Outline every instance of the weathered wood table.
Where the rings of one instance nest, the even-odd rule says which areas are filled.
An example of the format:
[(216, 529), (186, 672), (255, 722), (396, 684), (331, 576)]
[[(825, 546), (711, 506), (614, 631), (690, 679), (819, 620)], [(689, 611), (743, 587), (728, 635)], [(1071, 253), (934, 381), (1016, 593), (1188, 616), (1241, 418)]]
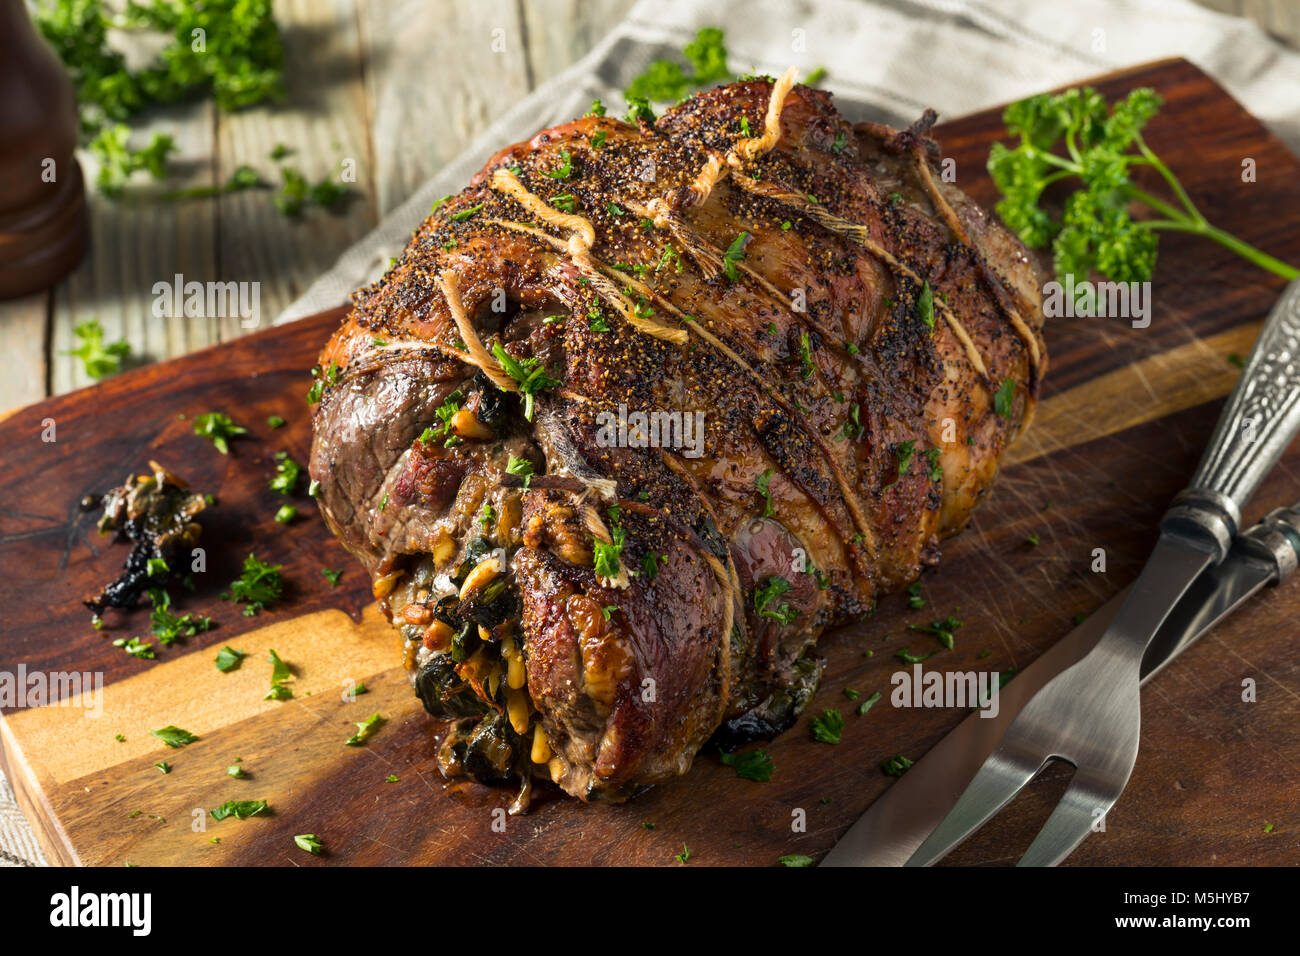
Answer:
[[(235, 113), (220, 112), (211, 101), (150, 112), (132, 140), (144, 143), (153, 132), (170, 133), (178, 144), (167, 181), (156, 183), (137, 173), (123, 198), (111, 201), (91, 189), (92, 246), (80, 267), (55, 290), (0, 304), (0, 354), (5, 357), (6, 374), (0, 377), (0, 416), (39, 399), (91, 384), (79, 360), (64, 353), (78, 345), (72, 331), (79, 322), (97, 318), (109, 343), (123, 337), (132, 347), (131, 365), (173, 357), (248, 333), (237, 317), (157, 318), (152, 314), (153, 286), (181, 274), (186, 280), (258, 282), (263, 328), (320, 274), (507, 107), (584, 55), (633, 6), (633, 0), (481, 0), (466, 4), (412, 0), (277, 0), (275, 7), (285, 52), (286, 99)], [(201, 199), (163, 200), (168, 191), (223, 184), (240, 165), (250, 166), (278, 188), (281, 173), (269, 154), (277, 143), (292, 150), (284, 160), (315, 182), (354, 160), (357, 180), (351, 199), (338, 216), (315, 208), (296, 221), (275, 210), (270, 190), (254, 190)]]

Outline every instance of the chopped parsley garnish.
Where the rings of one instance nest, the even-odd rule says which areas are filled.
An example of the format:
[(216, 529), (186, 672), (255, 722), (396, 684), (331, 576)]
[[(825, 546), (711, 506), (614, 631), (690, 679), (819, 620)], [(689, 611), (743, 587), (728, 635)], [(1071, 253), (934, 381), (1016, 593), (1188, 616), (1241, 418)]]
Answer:
[(197, 415), (193, 421), (194, 434), (210, 439), (216, 449), (223, 454), (229, 454), (228, 440), (247, 433), (247, 429), (236, 424), (227, 414), (213, 412)]
[(452, 214), (450, 218), (454, 221), (461, 222), (465, 221), (472, 217), (483, 208), (484, 203), (480, 203)]
[(394, 783), (399, 782), (399, 776), (392, 774), (388, 774), (385, 779), (385, 783)]
[(799, 616), (800, 611), (785, 603), (772, 607), (773, 602), (783, 594), (791, 590), (793, 586), (782, 576), (771, 576), (755, 591), (754, 600), (755, 607), (759, 616), (777, 621), (784, 625), (789, 625)]
[(836, 155), (842, 152), (847, 143), (847, 137), (843, 131), (837, 131), (834, 141), (829, 150)]
[(281, 167), (282, 189), (274, 198), (273, 203), (283, 215), (293, 218), (299, 217), (308, 205), (315, 205), (322, 208), (336, 210), (341, 202), (349, 193), (348, 187), (336, 182), (328, 176), (313, 184), (309, 184), (301, 172), (292, 167)]
[(278, 429), (284, 426), (285, 422), (285, 419), (277, 415), (272, 415), (267, 418), (266, 422), (268, 426), (274, 429)]
[(420, 436), (418, 440), (427, 447), (431, 447), (435, 440), (441, 439), (444, 447), (453, 447), (461, 442), (460, 437), (452, 433), (452, 421), (457, 412), (460, 411), (463, 394), (459, 388), (448, 395), (435, 412), (441, 424), (437, 426), (426, 427)]
[(122, 360), (130, 354), (130, 344), (124, 339), (105, 346), (103, 342), (104, 329), (98, 320), (89, 320), (74, 326), (73, 335), (82, 342), (78, 348), (64, 353), (81, 359), (86, 376), (97, 380), (120, 370)]
[(217, 669), (222, 672), (228, 672), (238, 668), (242, 660), (247, 655), (244, 651), (225, 646), (219, 651), (215, 661)]
[(568, 150), (561, 149), (560, 153), (561, 163), (555, 170), (548, 171), (546, 175), (550, 178), (555, 179), (566, 179), (570, 177), (572, 173), (572, 157)]
[(935, 323), (933, 291), (926, 280), (923, 284), (917, 302), (917, 314), (921, 320), (928, 328), (933, 329)]
[(841, 740), (841, 736), (844, 726), (844, 719), (839, 709), (824, 709), (821, 715), (812, 720), (812, 736), (816, 741), (829, 744), (838, 744)]
[(840, 435), (849, 440), (857, 440), (864, 434), (864, 427), (860, 421), (860, 406), (855, 404), (850, 408), (849, 415), (842, 428)]
[(801, 375), (805, 379), (811, 379), (814, 368), (811, 353), (810, 339), (807, 332), (801, 332), (800, 337), (799, 347), (802, 369)]
[(172, 765), (165, 761), (154, 762), (153, 766), (158, 769), (164, 775), (171, 773)]
[(796, 854), (788, 854), (779, 857), (778, 862), (787, 867), (801, 868), (813, 866), (815, 860), (811, 857), (806, 855)]
[(119, 638), (112, 641), (112, 645), (123, 649), (132, 656), (142, 659), (156, 659), (156, 654), (152, 648), (152, 643), (143, 641), (137, 637)]
[(253, 801), (228, 801), (217, 808), (211, 810), (210, 814), (214, 820), (220, 821), (233, 816), (237, 819), (242, 820), (253, 816), (264, 815), (269, 808), (267, 801), (263, 800)]
[(1032, 533), (1025, 537), (1026, 542), (1032, 547), (1038, 547), (1040, 540), (1038, 533)]
[(648, 579), (654, 581), (660, 571), (661, 563), (667, 563), (667, 555), (661, 555), (653, 552), (649, 552), (642, 558), (641, 569)]
[(683, 844), (681, 853), (675, 855), (674, 858), (677, 862), (684, 864), (690, 859), (691, 855), (689, 848), (684, 842)]
[(167, 747), (178, 748), (194, 742), (201, 738), (173, 725), (169, 725), (157, 730), (151, 730), (150, 734), (161, 740)]
[(598, 332), (610, 332), (611, 329), (602, 311), (599, 306), (594, 304), (587, 310), (588, 323), (588, 327), (591, 331)]
[(885, 775), (895, 777), (900, 777), (909, 769), (913, 766), (913, 761), (901, 755), (896, 755), (886, 760), (882, 765), (882, 770)]
[(924, 456), (927, 460), (929, 464), (928, 476), (930, 480), (936, 482), (940, 481), (943, 475), (943, 470), (939, 460), (942, 451), (936, 447), (925, 452)]
[(673, 264), (676, 272), (680, 273), (684, 270), (679, 253), (671, 243), (667, 243), (664, 252), (655, 268), (656, 272), (668, 265)]
[(298, 512), (296, 507), (291, 505), (283, 505), (277, 511), (274, 516), (274, 520), (278, 523), (287, 524), (291, 523), (296, 516)]
[(878, 691), (860, 702), (856, 710), (857, 716), (864, 716), (871, 708), (875, 704), (882, 698), (882, 694)]
[(227, 775), (236, 779), (244, 779), (248, 777), (248, 775), (240, 765), (236, 764), (227, 766), (226, 771)]
[(954, 617), (950, 616), (944, 619), (931, 622), (929, 626), (907, 625), (910, 630), (935, 634), (945, 648), (952, 649), (954, 645), (954, 631), (963, 626), (963, 622)]
[(1003, 418), (1008, 418), (1011, 413), (1015, 390), (1015, 381), (1009, 377), (1003, 380), (995, 395), (994, 407), (996, 414)]
[(245, 604), (243, 615), (250, 617), (271, 606), (281, 597), (283, 590), (283, 581), (280, 572), (282, 565), (267, 565), (258, 560), (252, 552), (244, 561), (241, 577), (230, 584), (230, 591), (222, 595), (223, 599)]
[(721, 753), (720, 757), (722, 764), (733, 767), (738, 777), (759, 782), (767, 782), (771, 780), (774, 768), (773, 763), (767, 751), (760, 749), (745, 753)]
[(544, 390), (555, 387), (561, 384), (558, 380), (551, 378), (540, 364), (540, 360), (534, 357), (521, 360), (515, 359), (505, 350), (499, 342), (493, 342), (492, 352), (506, 373), (518, 383), (521, 391), (525, 398), (525, 419), (531, 422), (533, 418), (535, 395)]
[(296, 846), (301, 849), (314, 855), (320, 855), (323, 848), (321, 842), (315, 834), (300, 834), (293, 837)]
[(590, 143), (593, 149), (599, 149), (603, 147), (607, 138), (607, 131), (603, 130), (598, 130), (590, 139)]
[(626, 96), (628, 104), (628, 109), (623, 121), (630, 125), (636, 125), (640, 122), (651, 124), (655, 122), (656, 116), (646, 96)]
[(617, 578), (621, 570), (621, 555), (625, 540), (625, 532), (619, 523), (620, 513), (615, 505), (608, 510), (611, 521), (611, 542), (607, 543), (593, 538), (594, 573), (600, 578), (611, 579)]
[(570, 193), (559, 193), (551, 197), (551, 204), (563, 211), (571, 213), (576, 210), (576, 198)]
[(606, 109), (601, 100), (598, 98), (593, 100), (588, 112), (588, 115), (602, 117), (606, 115)]
[(756, 488), (764, 500), (764, 507), (759, 516), (760, 519), (774, 516), (776, 513), (772, 503), (770, 489), (770, 480), (774, 473), (773, 468), (767, 468), (755, 481)]
[(523, 478), (523, 488), (529, 488), (531, 477), (535, 476), (535, 472), (531, 461), (525, 458), (517, 458), (512, 455), (508, 455), (508, 460), (506, 468), (507, 473)]
[(917, 655), (912, 653), (909, 648), (903, 648), (895, 653), (895, 656), (902, 662), (906, 664), (915, 664), (923, 662), (933, 655), (933, 651), (924, 655)]
[(724, 270), (728, 278), (733, 281), (739, 280), (740, 276), (736, 268), (736, 263), (744, 259), (745, 255), (744, 249), (750, 238), (750, 234), (746, 231), (742, 231), (732, 242), (724, 254)]
[(288, 679), (293, 675), (290, 666), (282, 660), (274, 649), (269, 650), (268, 662), (272, 664), (272, 677), (271, 679), (273, 684), (280, 683)]
[(385, 721), (379, 713), (375, 713), (364, 721), (355, 723), (359, 731), (345, 741), (345, 745), (352, 746), (358, 746), (364, 744)]
[(321, 571), (322, 575), (330, 582), (331, 586), (337, 586), (341, 576), (341, 570), (335, 570), (328, 568), (322, 568)]
[(151, 632), (163, 646), (169, 646), (178, 639), (195, 635), (210, 630), (213, 625), (209, 617), (199, 617), (189, 614), (178, 616), (170, 612), (171, 599), (167, 592), (151, 588), (150, 597), (154, 605), (151, 614)]
[(608, 202), (605, 210), (612, 216), (620, 217), (626, 215), (626, 211), (613, 202)]
[(920, 594), (922, 584), (919, 579), (908, 586), (906, 590), (909, 595), (909, 607), (914, 610), (918, 610), (924, 608), (926, 604), (925, 600)]

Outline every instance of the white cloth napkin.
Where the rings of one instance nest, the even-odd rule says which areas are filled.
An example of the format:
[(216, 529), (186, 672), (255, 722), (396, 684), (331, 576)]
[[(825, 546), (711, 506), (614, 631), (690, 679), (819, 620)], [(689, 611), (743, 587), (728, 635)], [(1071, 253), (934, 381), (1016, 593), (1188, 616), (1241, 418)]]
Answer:
[[(724, 27), (731, 69), (778, 74), (794, 64), (806, 75), (820, 66), (842, 112), (853, 120), (875, 118), (900, 126), (930, 106), (949, 119), (1117, 68), (1171, 56), (1184, 56), (1208, 71), (1295, 151), (1300, 152), (1300, 55), (1285, 49), (1248, 21), (1215, 13), (1185, 0), (713, 0), (642, 0), (619, 26), (573, 67), (543, 84), (485, 130), (456, 160), (436, 172), (421, 188), (346, 253), (275, 321), (286, 322), (344, 303), (351, 292), (377, 277), (401, 250), (436, 198), (458, 191), (495, 151), (551, 125), (583, 114), (593, 98), (601, 97), (612, 112), (623, 112), (622, 88), (654, 58), (676, 55), (701, 26)], [(0, 866), (46, 863), (5, 781), (0, 775)]]

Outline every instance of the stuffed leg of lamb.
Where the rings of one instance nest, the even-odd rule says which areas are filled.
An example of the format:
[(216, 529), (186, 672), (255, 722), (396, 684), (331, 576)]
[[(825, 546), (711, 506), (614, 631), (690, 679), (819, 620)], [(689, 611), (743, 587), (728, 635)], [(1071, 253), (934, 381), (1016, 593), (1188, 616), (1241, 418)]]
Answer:
[(684, 773), (707, 740), (771, 736), (789, 727), (818, 684), (817, 636), (827, 627), (863, 617), (880, 595), (907, 585), (939, 558), (941, 540), (961, 528), (993, 479), (1000, 454), (1030, 419), (1046, 363), (1037, 277), (1022, 246), (939, 174), (929, 114), (907, 131), (845, 122), (824, 92), (795, 85), (789, 76), (746, 80), (699, 94), (650, 123), (589, 115), (497, 153), (464, 191), (437, 205), (384, 278), (354, 295), (354, 308), (322, 353), (311, 472), (328, 525), (372, 575), (375, 596), (405, 640), (405, 661), (427, 710), (452, 721), (438, 755), (445, 772), (521, 782), (520, 809), (536, 775), (585, 800), (616, 800)]

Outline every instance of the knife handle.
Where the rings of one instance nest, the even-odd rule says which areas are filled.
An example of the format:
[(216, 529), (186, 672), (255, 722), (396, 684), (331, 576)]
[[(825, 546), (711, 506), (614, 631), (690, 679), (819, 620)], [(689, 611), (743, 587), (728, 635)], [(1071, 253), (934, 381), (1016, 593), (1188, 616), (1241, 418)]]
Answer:
[(1217, 561), (1225, 557), (1240, 526), (1242, 508), (1300, 429), (1300, 279), (1289, 283), (1272, 309), (1217, 424), (1212, 437), (1188, 488), (1178, 494), (1162, 520), (1162, 529), (1191, 530), (1210, 537), (1217, 547)]

